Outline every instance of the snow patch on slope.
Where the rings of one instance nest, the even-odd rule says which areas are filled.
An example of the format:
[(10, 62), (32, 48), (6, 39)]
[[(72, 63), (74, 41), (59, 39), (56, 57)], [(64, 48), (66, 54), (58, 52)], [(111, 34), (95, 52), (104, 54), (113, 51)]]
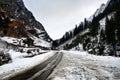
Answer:
[[(50, 48), (52, 44), (50, 43), (52, 42), (48, 42), (40, 38), (36, 37), (30, 33), (28, 33), (30, 38), (34, 40), (34, 45), (37, 46), (48, 48)], [(41, 33), (41, 35), (42, 35), (42, 34)], [(44, 35), (44, 34), (43, 33), (43, 35)], [(39, 37), (40, 37), (40, 36), (39, 35)]]
[(5, 42), (13, 44), (18, 45), (19, 43), (19, 39), (11, 37), (1, 37), (2, 42), (3, 41), (7, 41)]
[(71, 49), (69, 50), (72, 51), (83, 51), (83, 47), (82, 44), (79, 43), (78, 45)]
[(37, 46), (45, 47), (50, 48), (51, 47), (51, 43), (48, 42), (38, 38), (37, 37), (34, 41), (34, 45)]

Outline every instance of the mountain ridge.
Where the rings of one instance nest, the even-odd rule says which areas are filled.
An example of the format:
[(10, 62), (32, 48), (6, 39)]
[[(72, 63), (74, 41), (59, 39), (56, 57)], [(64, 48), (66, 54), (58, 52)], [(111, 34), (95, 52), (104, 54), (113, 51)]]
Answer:
[[(41, 23), (38, 22), (33, 15), (25, 6), (23, 0), (8, 0), (10, 1), (6, 0), (1, 0), (0, 3), (0, 7), (2, 7), (2, 9), (6, 11), (12, 18), (21, 22), (23, 24), (20, 26), (23, 26), (23, 28), (35, 36), (44, 40), (48, 41), (52, 41), (52, 39), (51, 39)], [(36, 31), (39, 30), (39, 33)], [(41, 36), (42, 33), (43, 36)]]
[[(57, 49), (61, 49), (70, 50), (74, 48), (74, 50), (80, 50), (81, 46), (80, 44), (84, 45), (83, 46), (83, 49), (87, 51), (92, 54), (103, 55), (120, 56), (119, 49), (119, 44), (120, 40), (119, 36), (120, 24), (119, 19), (120, 21), (119, 13), (120, 15), (120, 0), (108, 0), (108, 2), (104, 5), (103, 3), (97, 10), (94, 14), (93, 14), (91, 19), (87, 19), (85, 18), (84, 22), (81, 22), (80, 25), (76, 26), (71, 32), (73, 32), (69, 35), (70, 34), (66, 34), (70, 32), (66, 32), (66, 33), (62, 38), (55, 41), (53, 45), (57, 46)], [(90, 30), (86, 33), (82, 35), (80, 34), (86, 30), (87, 29), (89, 29)], [(74, 36), (71, 36), (72, 35)], [(118, 38), (115, 38), (116, 37)]]

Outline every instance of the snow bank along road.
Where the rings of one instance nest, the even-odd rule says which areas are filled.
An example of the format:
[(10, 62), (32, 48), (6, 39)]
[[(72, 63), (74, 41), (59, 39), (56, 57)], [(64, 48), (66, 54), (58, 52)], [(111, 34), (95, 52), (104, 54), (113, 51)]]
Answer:
[[(24, 70), (24, 72), (21, 68), (22, 71), (18, 72), (17, 71), (16, 74), (6, 77), (6, 76), (3, 78), (1, 79), (0, 77), (0, 80), (46, 80), (46, 79), (50, 74), (53, 70), (58, 64), (61, 60), (62, 58), (62, 53), (60, 52), (51, 52), (54, 54), (47, 53), (52, 57), (50, 57), (46, 59), (41, 63), (40, 63), (33, 67), (29, 69)], [(11, 73), (15, 73), (16, 72), (11, 72)], [(39, 58), (41, 58), (40, 56)], [(34, 60), (33, 58), (32, 60)]]
[(36, 66), (32, 69), (28, 71), (24, 72), (21, 74), (19, 74), (9, 79), (10, 80), (46, 80), (46, 79), (53, 70), (57, 65), (60, 61), (62, 57), (62, 53), (56, 52), (56, 54), (46, 61)]
[(120, 58), (113, 57), (107, 56), (99, 56), (91, 55), (86, 52), (77, 52), (73, 51), (72, 53), (72, 51), (68, 52), (67, 51), (63, 51), (63, 57), (61, 61), (58, 65), (54, 70), (50, 76), (49, 76), (47, 80), (120, 80)]

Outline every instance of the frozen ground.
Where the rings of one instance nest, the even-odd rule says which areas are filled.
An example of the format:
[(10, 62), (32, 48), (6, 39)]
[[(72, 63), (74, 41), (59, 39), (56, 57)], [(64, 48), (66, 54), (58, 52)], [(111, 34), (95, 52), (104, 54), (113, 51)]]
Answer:
[(27, 55), (26, 53), (22, 53), (16, 52), (12, 50), (8, 53), (10, 53), (12, 58), (13, 59), (11, 63), (5, 64), (1, 66), (0, 67), (0, 80), (4, 79), (8, 77), (10, 77), (16, 74), (16, 73), (20, 73), (30, 69), (39, 64), (43, 62), (54, 55), (55, 53), (51, 51), (51, 52), (46, 53), (32, 57), (28, 58), (23, 57)]
[(99, 56), (91, 55), (86, 52), (78, 52), (72, 51), (74, 52), (70, 51), (71, 52), (61, 51), (64, 53), (63, 58), (59, 65), (57, 67), (49, 77), (48, 80), (120, 80), (120, 58), (118, 58), (107, 56)]

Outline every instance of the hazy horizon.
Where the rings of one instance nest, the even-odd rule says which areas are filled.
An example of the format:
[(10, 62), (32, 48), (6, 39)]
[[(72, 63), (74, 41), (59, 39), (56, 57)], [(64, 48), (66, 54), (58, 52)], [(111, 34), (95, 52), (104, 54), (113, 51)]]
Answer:
[(76, 24), (79, 24), (82, 20), (83, 22), (84, 18), (89, 18), (97, 9), (98, 8), (99, 8), (102, 3), (106, 3), (108, 1), (106, 0), (24, 0), (25, 5), (28, 9), (29, 10), (30, 10), (38, 21), (43, 25), (45, 29), (48, 33), (52, 39), (57, 39), (62, 37), (65, 32), (70, 30), (74, 28)]

